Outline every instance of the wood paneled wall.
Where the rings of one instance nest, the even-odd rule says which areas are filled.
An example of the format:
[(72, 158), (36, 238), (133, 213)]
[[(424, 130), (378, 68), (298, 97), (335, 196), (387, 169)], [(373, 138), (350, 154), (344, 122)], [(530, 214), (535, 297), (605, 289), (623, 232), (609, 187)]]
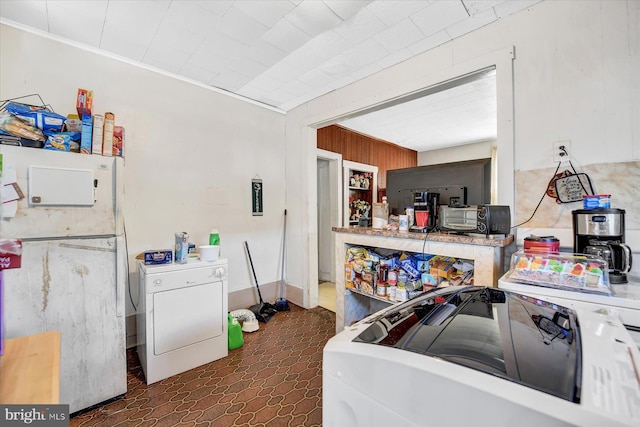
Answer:
[(390, 142), (374, 138), (337, 125), (332, 125), (317, 130), (317, 148), (342, 154), (343, 160), (347, 160), (372, 165), (378, 167), (378, 187), (386, 190), (386, 171), (390, 170), (417, 166), (417, 152), (394, 144)]

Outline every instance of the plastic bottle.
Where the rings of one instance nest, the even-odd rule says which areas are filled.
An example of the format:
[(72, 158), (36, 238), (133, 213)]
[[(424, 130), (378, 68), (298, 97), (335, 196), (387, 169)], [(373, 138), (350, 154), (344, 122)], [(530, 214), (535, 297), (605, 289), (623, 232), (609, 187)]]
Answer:
[(239, 348), (243, 345), (244, 342), (242, 332), (242, 328), (237, 319), (232, 316), (231, 313), (228, 313), (228, 349), (231, 350)]
[(216, 246), (220, 244), (220, 240), (219, 236), (218, 231), (217, 229), (212, 229), (210, 230), (209, 245), (216, 245)]

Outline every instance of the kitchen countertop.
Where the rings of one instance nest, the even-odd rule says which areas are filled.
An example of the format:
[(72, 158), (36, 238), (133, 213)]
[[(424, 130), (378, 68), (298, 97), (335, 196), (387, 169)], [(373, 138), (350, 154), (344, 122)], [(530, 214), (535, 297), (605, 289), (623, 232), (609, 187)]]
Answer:
[(452, 243), (498, 247), (505, 247), (511, 244), (514, 240), (514, 235), (491, 235), (489, 238), (479, 234), (460, 234), (433, 232), (434, 233), (409, 232), (405, 232), (375, 229), (368, 227), (351, 226), (349, 227), (333, 227), (331, 231), (342, 233), (347, 233), (374, 236), (420, 240), (424, 240), (436, 242)]

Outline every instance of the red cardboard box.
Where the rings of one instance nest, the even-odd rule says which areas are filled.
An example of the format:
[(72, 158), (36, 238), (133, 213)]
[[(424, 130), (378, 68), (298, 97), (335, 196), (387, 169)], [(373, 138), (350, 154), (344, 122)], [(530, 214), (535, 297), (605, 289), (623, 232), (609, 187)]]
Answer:
[(21, 260), (22, 244), (21, 240), (15, 239), (2, 239), (0, 242), (0, 270), (9, 269), (21, 268)]
[(76, 106), (79, 117), (81, 117), (84, 115), (92, 115), (93, 93), (92, 91), (84, 89), (78, 89), (77, 101)]

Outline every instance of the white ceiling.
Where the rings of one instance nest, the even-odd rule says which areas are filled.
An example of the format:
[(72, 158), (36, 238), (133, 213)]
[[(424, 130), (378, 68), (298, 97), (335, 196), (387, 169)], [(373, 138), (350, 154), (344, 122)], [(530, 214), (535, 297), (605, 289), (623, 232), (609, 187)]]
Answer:
[[(75, 0), (1, 0), (0, 5), (0, 20), (4, 23), (42, 32), (120, 57), (126, 60), (233, 93), (285, 112), (310, 100), (363, 78), (532, 5), (542, 0), (372, 0), (140, 0)], [(414, 100), (409, 110), (385, 111), (339, 123), (345, 127), (419, 151), (495, 138), (495, 80), (488, 77), (471, 84), (429, 96), (426, 101)]]

